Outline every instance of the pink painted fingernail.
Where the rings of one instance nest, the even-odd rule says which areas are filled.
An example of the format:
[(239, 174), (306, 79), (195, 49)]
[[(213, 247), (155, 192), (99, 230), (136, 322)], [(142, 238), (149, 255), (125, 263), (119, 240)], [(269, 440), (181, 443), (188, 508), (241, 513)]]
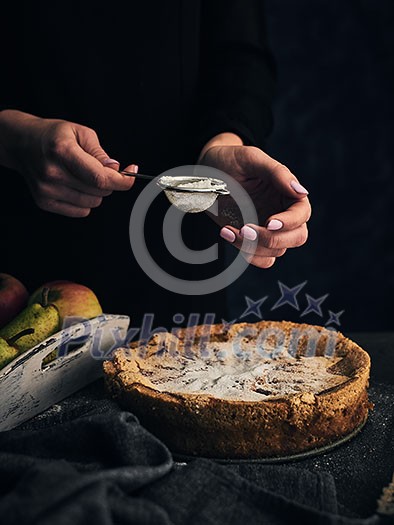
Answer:
[(271, 219), (267, 225), (267, 229), (272, 231), (281, 229), (283, 227), (283, 223), (279, 220), (275, 219)]
[(220, 236), (227, 241), (232, 243), (235, 241), (236, 237), (233, 231), (225, 227), (220, 230)]
[(114, 159), (109, 158), (103, 161), (103, 165), (106, 166), (113, 164), (117, 164), (120, 165), (120, 163)]
[(244, 237), (245, 239), (253, 241), (257, 239), (257, 232), (252, 228), (248, 226), (243, 226), (240, 231), (240, 235)]
[(302, 194), (307, 195), (309, 194), (308, 190), (299, 183), (295, 181), (291, 181), (290, 185), (296, 192)]
[(138, 172), (138, 165), (130, 165), (124, 170), (124, 174), (128, 173), (129, 174), (137, 174)]

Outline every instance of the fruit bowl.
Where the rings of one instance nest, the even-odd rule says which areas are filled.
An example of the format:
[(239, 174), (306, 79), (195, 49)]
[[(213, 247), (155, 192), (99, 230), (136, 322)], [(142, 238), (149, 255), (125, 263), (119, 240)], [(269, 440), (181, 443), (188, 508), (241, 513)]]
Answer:
[[(97, 379), (103, 374), (102, 365), (103, 360), (108, 358), (113, 349), (123, 344), (131, 318), (123, 315), (103, 314), (94, 318), (80, 322), (57, 332), (32, 348), (17, 357), (0, 370), (0, 431), (9, 430), (28, 420)], [(56, 350), (58, 357), (46, 364), (45, 358)]]

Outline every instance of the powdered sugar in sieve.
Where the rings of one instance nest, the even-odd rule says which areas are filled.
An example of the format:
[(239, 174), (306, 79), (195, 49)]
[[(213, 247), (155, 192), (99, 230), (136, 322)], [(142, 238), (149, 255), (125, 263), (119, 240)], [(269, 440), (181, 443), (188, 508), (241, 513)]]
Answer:
[(168, 200), (176, 207), (182, 211), (188, 213), (198, 213), (206, 210), (212, 206), (219, 195), (230, 195), (226, 183), (221, 180), (208, 177), (196, 177), (190, 176), (180, 177), (162, 176), (157, 182), (159, 186), (163, 188)]

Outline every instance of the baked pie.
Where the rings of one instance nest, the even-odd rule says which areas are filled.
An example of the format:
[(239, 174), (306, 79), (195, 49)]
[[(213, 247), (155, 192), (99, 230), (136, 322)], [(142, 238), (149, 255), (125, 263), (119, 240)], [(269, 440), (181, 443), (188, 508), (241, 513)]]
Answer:
[(112, 361), (104, 362), (105, 381), (110, 392), (122, 406), (137, 415), (143, 425), (167, 444), (175, 454), (220, 458), (266, 458), (294, 455), (331, 444), (351, 434), (366, 421), (371, 406), (367, 392), (370, 370), (370, 357), (363, 349), (337, 331), (318, 326), (288, 322), (261, 321), (257, 323), (202, 325), (156, 334), (148, 341), (132, 342), (129, 347), (115, 350)]

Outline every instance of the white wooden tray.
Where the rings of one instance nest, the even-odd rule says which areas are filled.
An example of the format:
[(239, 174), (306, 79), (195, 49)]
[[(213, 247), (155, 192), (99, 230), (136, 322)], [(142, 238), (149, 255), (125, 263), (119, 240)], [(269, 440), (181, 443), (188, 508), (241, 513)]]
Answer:
[[(84, 321), (60, 331), (16, 358), (0, 371), (0, 431), (9, 430), (26, 421), (100, 377), (103, 373), (102, 365), (105, 358), (115, 346), (121, 346), (126, 336), (130, 320), (129, 316), (103, 314), (93, 319)], [(53, 350), (58, 350), (60, 357), (43, 366), (43, 359)]]

